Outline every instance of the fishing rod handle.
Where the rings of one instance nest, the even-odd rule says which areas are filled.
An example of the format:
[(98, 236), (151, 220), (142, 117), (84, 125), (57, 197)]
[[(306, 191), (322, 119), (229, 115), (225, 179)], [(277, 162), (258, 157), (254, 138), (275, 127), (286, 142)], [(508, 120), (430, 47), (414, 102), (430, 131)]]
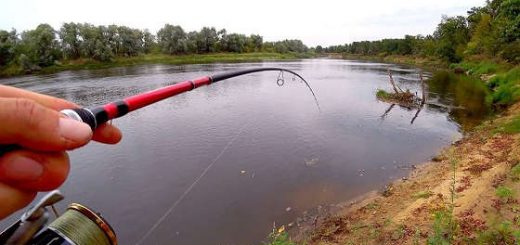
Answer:
[(95, 114), (89, 109), (85, 108), (76, 108), (72, 109), (65, 109), (60, 111), (63, 115), (71, 119), (85, 123), (89, 125), (93, 132), (102, 122), (98, 122), (98, 121)]

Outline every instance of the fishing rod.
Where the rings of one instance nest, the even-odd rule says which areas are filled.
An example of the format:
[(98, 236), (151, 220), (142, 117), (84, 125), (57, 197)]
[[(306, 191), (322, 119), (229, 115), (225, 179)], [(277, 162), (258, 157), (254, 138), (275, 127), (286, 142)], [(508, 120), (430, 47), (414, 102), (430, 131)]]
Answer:
[(209, 85), (217, 82), (252, 73), (268, 71), (278, 71), (282, 73), (278, 78), (277, 83), (280, 87), (284, 84), (283, 75), (283, 71), (294, 75), (303, 81), (310, 91), (319, 110), (320, 110), (319, 104), (315, 94), (308, 82), (301, 76), (297, 73), (288, 69), (271, 67), (255, 68), (218, 74), (210, 76), (206, 76), (178, 83), (147, 92), (131, 96), (127, 98), (90, 109), (86, 108), (65, 109), (60, 112), (73, 119), (86, 123), (94, 130), (102, 124), (113, 119), (121, 117), (128, 113), (157, 102), (200, 87), (205, 85)]
[[(221, 81), (247, 74), (268, 71), (279, 71), (280, 73), (276, 83), (280, 86), (284, 86), (284, 82), (283, 71), (292, 74), (300, 79), (307, 86), (313, 97), (319, 111), (321, 111), (316, 95), (307, 81), (300, 75), (292, 70), (274, 67), (265, 67), (261, 68), (254, 68), (217, 74), (210, 76), (206, 76), (177, 83), (150, 91), (128, 97), (122, 100), (116, 101), (89, 109), (90, 108), (82, 108), (66, 109), (59, 111), (64, 115), (72, 119), (88, 124), (93, 131), (102, 124), (116, 118), (122, 117), (128, 113), (182, 93), (187, 92), (205, 85), (209, 85)], [(17, 145), (0, 145), (0, 156), (8, 152), (21, 148)]]
[[(100, 214), (78, 203), (72, 203), (63, 214), (59, 215), (53, 206), (64, 198), (60, 191), (56, 190), (49, 193), (22, 215), (18, 221), (0, 233), (0, 244), (71, 245), (88, 245), (92, 244), (107, 245), (117, 245), (117, 239), (113, 229)], [(268, 68), (256, 68), (218, 74), (199, 78), (178, 83), (128, 97), (124, 99), (90, 109), (86, 108), (65, 109), (60, 112), (68, 117), (88, 124), (93, 131), (102, 124), (131, 112), (160, 101), (197, 88), (206, 85), (247, 74), (266, 71), (280, 71), (277, 81), (278, 86), (283, 86), (284, 82), (283, 72), (287, 72), (297, 77), (305, 83), (312, 95), (319, 110), (319, 104), (314, 92), (306, 80), (296, 72), (287, 69), (267, 67)], [(18, 145), (0, 145), (0, 157), (4, 152), (20, 149)], [(57, 218), (47, 226), (50, 215), (50, 207)]]

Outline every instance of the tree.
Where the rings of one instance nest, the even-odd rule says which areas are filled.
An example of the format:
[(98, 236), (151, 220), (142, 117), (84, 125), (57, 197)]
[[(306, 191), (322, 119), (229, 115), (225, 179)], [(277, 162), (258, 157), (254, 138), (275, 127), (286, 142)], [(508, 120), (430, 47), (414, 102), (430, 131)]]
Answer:
[(117, 33), (120, 41), (119, 45), (120, 47), (117, 54), (124, 56), (135, 56), (143, 52), (143, 34), (140, 30), (136, 29), (132, 29), (128, 27), (124, 26), (120, 26), (117, 29)]
[(15, 56), (15, 52), (16, 46), (19, 40), (17, 35), (16, 30), (13, 29), (10, 33), (4, 30), (0, 30), (0, 67), (6, 65), (10, 63), (14, 60)]
[(216, 29), (214, 27), (208, 28), (210, 27), (203, 27), (201, 31), (198, 33), (196, 41), (196, 45), (199, 53), (206, 53), (215, 52), (217, 48), (218, 36)]
[(199, 32), (194, 31), (187, 33), (186, 42), (187, 52), (190, 53), (197, 53), (198, 49), (197, 45), (198, 33)]
[(158, 44), (162, 52), (168, 54), (179, 54), (187, 52), (187, 43), (186, 34), (182, 28), (183, 27), (167, 24), (159, 30), (157, 34)]
[(247, 40), (247, 46), (248, 52), (257, 52), (262, 50), (263, 42), (263, 37), (259, 35), (257, 35), (251, 34)]
[(501, 3), (497, 17), (497, 21), (499, 25), (497, 27), (499, 28), (500, 38), (503, 43), (508, 43), (513, 42), (520, 39), (520, 0), (506, 0)]
[(117, 42), (118, 44), (117, 32), (113, 32), (118, 28), (112, 25), (108, 27), (104, 26), (94, 26), (90, 24), (84, 23), (86, 24), (79, 24), (78, 26), (81, 40), (83, 40), (80, 45), (80, 52), (82, 57), (90, 58), (101, 61), (109, 61), (116, 55), (118, 48)]
[(478, 19), (478, 23), (473, 23), (473, 28), (471, 40), (468, 44), (466, 52), (468, 54), (480, 54), (495, 55), (496, 51), (496, 39), (493, 34), (492, 22), (491, 15), (485, 13), (481, 13)]
[(438, 41), (438, 47), (437, 52), (440, 57), (445, 59), (451, 62), (457, 62), (461, 60), (464, 51), (469, 40), (469, 31), (466, 19), (462, 16), (451, 17), (443, 16), (441, 23), (437, 27), (436, 31), (434, 32), (434, 36)]
[(41, 24), (34, 30), (26, 31), (22, 33), (21, 37), (22, 52), (28, 57), (29, 61), (36, 65), (41, 66), (48, 66), (54, 64), (55, 60), (59, 59), (60, 53), (59, 44), (56, 38), (56, 32), (50, 25), (46, 24)]
[(143, 52), (147, 54), (151, 52), (154, 48), (156, 44), (155, 41), (155, 36), (150, 33), (148, 29), (145, 29), (143, 33), (143, 41), (142, 39), (143, 45)]
[(233, 34), (225, 35), (222, 40), (223, 47), (223, 51), (232, 52), (236, 52), (240, 53), (245, 51), (246, 40), (246, 36), (242, 34), (241, 34), (231, 33)]
[(80, 45), (81, 45), (79, 28), (76, 23), (71, 22), (69, 23), (64, 23), (60, 29), (59, 34), (61, 41), (61, 49), (65, 59), (75, 59), (80, 58)]
[(323, 53), (323, 47), (321, 45), (317, 45), (315, 49), (316, 53), (320, 54)]

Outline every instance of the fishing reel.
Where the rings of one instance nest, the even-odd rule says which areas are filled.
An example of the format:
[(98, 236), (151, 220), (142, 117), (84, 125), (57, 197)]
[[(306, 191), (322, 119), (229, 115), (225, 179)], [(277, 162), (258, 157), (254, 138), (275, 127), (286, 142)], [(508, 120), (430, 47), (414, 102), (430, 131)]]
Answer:
[[(112, 228), (99, 214), (80, 204), (74, 203), (70, 204), (67, 209), (63, 214), (59, 215), (53, 205), (65, 198), (58, 190), (50, 192), (37, 202), (34, 206), (30, 208), (22, 215), (20, 219), (0, 234), (0, 244), (12, 245), (16, 244), (47, 245), (117, 245), (117, 241), (115, 233)], [(50, 214), (49, 207), (57, 217), (51, 223), (47, 225), (50, 219)]]

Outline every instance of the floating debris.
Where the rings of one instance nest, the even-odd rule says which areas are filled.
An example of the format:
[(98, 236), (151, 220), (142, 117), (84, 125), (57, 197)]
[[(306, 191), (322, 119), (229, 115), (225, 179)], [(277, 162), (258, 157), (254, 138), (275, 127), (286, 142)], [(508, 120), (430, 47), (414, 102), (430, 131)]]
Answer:
[(317, 165), (317, 164), (319, 160), (318, 158), (313, 158), (309, 160), (305, 159), (304, 160), (306, 166), (311, 167)]
[(422, 72), (420, 75), (422, 91), (422, 98), (418, 98), (417, 93), (413, 93), (408, 90), (404, 91), (395, 83), (391, 72), (388, 68), (389, 81), (392, 87), (394, 92), (388, 92), (384, 90), (377, 90), (376, 96), (379, 100), (393, 104), (397, 104), (404, 107), (408, 108), (421, 107), (424, 105), (426, 99), (425, 95), (424, 86), (424, 82), (422, 76)]
[(360, 177), (365, 176), (363, 175), (367, 172), (366, 171), (365, 169), (361, 169), (357, 171), (359, 172), (358, 173)]

